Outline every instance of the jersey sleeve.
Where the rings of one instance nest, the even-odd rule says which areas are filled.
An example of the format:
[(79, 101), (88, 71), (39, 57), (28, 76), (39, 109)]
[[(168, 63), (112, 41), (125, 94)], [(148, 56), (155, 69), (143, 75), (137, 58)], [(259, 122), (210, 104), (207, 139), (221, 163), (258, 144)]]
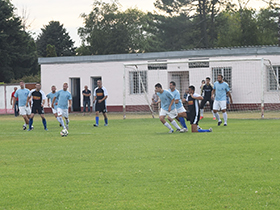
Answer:
[(175, 101), (176, 100), (180, 100), (180, 95), (178, 91), (177, 90), (175, 95), (174, 96)]
[(189, 94), (186, 94), (186, 99), (185, 97), (186, 101), (187, 102), (188, 102), (188, 98)]
[(226, 92), (229, 92), (230, 90), (228, 83), (226, 83)]
[(18, 90), (17, 90), (14, 95), (14, 97), (18, 97)]
[(69, 96), (68, 100), (72, 100), (72, 96), (70, 92), (69, 91)]
[(216, 83), (215, 81), (213, 88), (215, 91), (216, 89)]
[(102, 88), (104, 92), (104, 96), (108, 96), (108, 93), (106, 88), (104, 87), (102, 87)]
[(95, 88), (94, 91), (93, 96), (95, 97), (96, 96), (96, 92), (97, 88)]
[(36, 90), (35, 89), (31, 89), (33, 90), (29, 91), (28, 97), (31, 97), (32, 93)]
[(195, 97), (199, 97), (202, 96), (196, 93), (194, 93), (193, 96)]
[(166, 95), (171, 101), (172, 99), (173, 101), (174, 97), (168, 90)]
[(42, 100), (46, 100), (46, 96), (44, 92), (41, 90), (40, 91), (42, 95)]

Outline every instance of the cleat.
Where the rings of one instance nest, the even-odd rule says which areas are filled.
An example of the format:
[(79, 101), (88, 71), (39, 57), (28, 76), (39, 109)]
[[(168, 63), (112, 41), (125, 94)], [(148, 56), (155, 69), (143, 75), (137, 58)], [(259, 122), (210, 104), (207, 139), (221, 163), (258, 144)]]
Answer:
[(23, 130), (26, 130), (27, 128), (27, 126), (23, 125)]
[(97, 127), (98, 127), (98, 124), (95, 124), (92, 126)]
[(43, 130), (48, 131), (48, 129), (46, 128)]
[(176, 129), (176, 132), (180, 132), (181, 129)]
[(213, 120), (216, 120), (216, 117), (213, 117)]
[(65, 126), (68, 131), (69, 129), (69, 125), (67, 125)]
[(34, 129), (33, 125), (32, 127), (28, 129), (28, 131), (32, 131)]
[(219, 127), (222, 123), (222, 121), (218, 121), (218, 125)]
[(175, 131), (173, 129), (169, 131), (169, 133), (173, 133)]
[(202, 129), (198, 124), (197, 126), (197, 130), (201, 130)]
[(224, 125), (225, 126), (227, 126), (226, 122)]
[(180, 131), (181, 133), (188, 132), (188, 129), (186, 128), (182, 128)]
[(200, 120), (201, 120), (205, 117), (202, 116), (200, 116)]
[(104, 126), (108, 126), (108, 124), (104, 124)]
[(213, 129), (211, 128), (208, 129), (210, 130), (208, 131), (213, 132)]

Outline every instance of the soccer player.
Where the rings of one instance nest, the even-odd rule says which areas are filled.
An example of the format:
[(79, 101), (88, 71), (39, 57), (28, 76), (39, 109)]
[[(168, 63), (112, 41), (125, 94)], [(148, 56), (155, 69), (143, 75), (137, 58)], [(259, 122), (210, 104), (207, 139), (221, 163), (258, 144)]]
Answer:
[[(14, 107), (14, 112), (16, 118), (19, 114), (18, 105), (18, 98), (16, 98), (15, 106)], [(14, 91), (12, 92), (11, 97), (10, 104), (13, 105), (13, 101), (15, 92), (17, 91), (17, 87), (14, 87)]]
[[(62, 125), (63, 129), (69, 129), (69, 116), (68, 107), (71, 107), (72, 103), (72, 98), (71, 93), (67, 91), (68, 87), (68, 83), (64, 83), (63, 85), (63, 89), (58, 91), (56, 95), (53, 99), (52, 102), (52, 107), (54, 110), (55, 106), (55, 102), (57, 99), (57, 118), (58, 122)], [(64, 117), (65, 118), (66, 126), (65, 125), (62, 117)], [(69, 101), (69, 105), (68, 103)]]
[[(46, 97), (47, 97), (48, 106), (51, 107), (51, 106), (53, 99), (57, 94), (56, 90), (56, 86), (53, 85), (51, 88), (51, 92), (49, 94), (48, 93)], [(57, 106), (58, 102), (57, 97), (54, 103), (54, 108), (52, 108), (52, 112), (57, 120)], [(60, 125), (61, 127), (61, 124)]]
[(222, 110), (224, 121), (224, 126), (227, 126), (227, 119), (226, 106), (227, 108), (226, 101), (226, 97), (227, 93), (230, 99), (230, 103), (233, 103), (231, 94), (229, 90), (229, 85), (225, 82), (223, 81), (223, 77), (222, 75), (218, 75), (218, 81), (214, 83), (214, 87), (212, 93), (212, 99), (214, 99), (213, 110), (218, 121), (218, 126), (220, 126), (222, 122), (222, 121), (219, 116), (218, 111), (220, 109)]
[(32, 127), (34, 115), (37, 113), (41, 116), (43, 125), (45, 130), (49, 130), (47, 128), (47, 124), (46, 120), (44, 116), (44, 104), (46, 99), (46, 95), (45, 94), (41, 89), (41, 84), (37, 82), (35, 90), (34, 88), (30, 91), (26, 101), (26, 106), (28, 106), (29, 101), (32, 97), (32, 108), (31, 115), (29, 121), (29, 127), (28, 131), (34, 130), (33, 129)]
[(201, 101), (200, 108), (200, 120), (203, 119), (204, 107), (207, 102), (209, 102), (210, 108), (212, 112), (213, 116), (213, 120), (216, 120), (215, 115), (213, 111), (213, 101), (211, 97), (212, 92), (213, 88), (213, 86), (210, 82), (210, 78), (208, 76), (206, 79), (206, 82), (201, 89), (201, 95), (203, 95), (203, 100)]
[(169, 90), (173, 96), (175, 101), (175, 106), (178, 114), (176, 118), (177, 121), (180, 122), (180, 123), (183, 128), (179, 131), (182, 132), (187, 132), (188, 130), (185, 121), (184, 117), (185, 118), (187, 119), (187, 116), (186, 111), (184, 107), (180, 98), (180, 93), (176, 88), (176, 83), (173, 81), (171, 81), (170, 84), (170, 88)]
[(108, 93), (105, 87), (103, 85), (102, 87), (102, 82), (103, 81), (99, 80), (97, 82), (97, 88), (95, 88), (93, 96), (94, 96), (94, 100), (93, 101), (95, 104), (96, 119), (96, 123), (93, 125), (96, 127), (100, 126), (99, 125), (99, 113), (102, 112), (103, 114), (105, 123), (104, 126), (108, 126), (108, 118), (106, 112), (107, 114), (106, 104), (106, 100), (108, 97)]
[(16, 98), (18, 98), (19, 112), (20, 114), (23, 118), (25, 122), (25, 124), (23, 126), (23, 130), (26, 130), (27, 126), (28, 123), (29, 125), (29, 119), (31, 114), (31, 110), (29, 104), (26, 107), (26, 103), (28, 95), (30, 91), (29, 90), (25, 88), (25, 83), (22, 81), (20, 81), (20, 89), (18, 89), (14, 95), (13, 102), (13, 109), (14, 109), (16, 101)]
[(203, 97), (195, 93), (195, 87), (193, 86), (189, 86), (189, 93), (186, 99), (186, 101), (188, 104), (188, 108), (187, 115), (188, 121), (190, 121), (192, 132), (212, 132), (212, 128), (208, 129), (209, 130), (198, 129), (198, 124), (200, 117), (199, 103), (198, 100), (202, 100), (203, 98)]
[(169, 133), (173, 133), (174, 131), (170, 125), (165, 119), (166, 115), (168, 115), (168, 119), (171, 123), (177, 130), (178, 132), (181, 129), (174, 119), (175, 118), (177, 117), (177, 112), (176, 110), (174, 101), (175, 101), (174, 97), (168, 90), (164, 90), (162, 89), (162, 85), (159, 83), (158, 82), (155, 86), (155, 90), (160, 99), (157, 103), (161, 102), (161, 107), (159, 117), (161, 122), (169, 129)]

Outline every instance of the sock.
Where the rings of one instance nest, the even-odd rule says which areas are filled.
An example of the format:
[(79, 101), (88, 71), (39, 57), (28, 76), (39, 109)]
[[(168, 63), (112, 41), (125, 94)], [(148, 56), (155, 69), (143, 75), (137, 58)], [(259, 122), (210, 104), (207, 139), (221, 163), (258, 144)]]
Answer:
[(213, 118), (215, 118), (215, 114), (212, 109)]
[(66, 129), (65, 124), (64, 126), (64, 122), (62, 118), (63, 117), (57, 117), (58, 122), (61, 124), (64, 129)]
[(177, 129), (181, 129), (178, 124), (177, 124), (175, 120), (174, 120), (170, 123)]
[(219, 112), (215, 113), (216, 119), (219, 121), (221, 121), (218, 113)]
[(167, 121), (164, 125), (170, 130), (172, 130), (172, 128), (168, 123)]
[(106, 118), (104, 120), (106, 125), (107, 123), (108, 125), (108, 118)]
[(24, 126), (26, 127), (27, 125), (25, 122)]
[(70, 119), (65, 119), (66, 125), (68, 125), (70, 121), (68, 120)]
[(30, 118), (29, 121), (29, 129), (31, 129), (33, 122), (33, 118)]
[(205, 130), (202, 129), (198, 130), (198, 132), (210, 132), (210, 130)]
[(45, 118), (41, 120), (43, 121), (42, 122), (44, 126), (44, 129), (48, 128), (47, 127), (47, 123)]
[(185, 121), (186, 120), (182, 117), (179, 118), (180, 124), (181, 124), (183, 128), (187, 128)]
[(200, 116), (203, 117), (204, 109), (200, 109)]
[(225, 112), (224, 114), (223, 112), (224, 124), (227, 124), (227, 112)]
[(94, 118), (96, 119), (96, 124), (99, 125), (99, 117)]

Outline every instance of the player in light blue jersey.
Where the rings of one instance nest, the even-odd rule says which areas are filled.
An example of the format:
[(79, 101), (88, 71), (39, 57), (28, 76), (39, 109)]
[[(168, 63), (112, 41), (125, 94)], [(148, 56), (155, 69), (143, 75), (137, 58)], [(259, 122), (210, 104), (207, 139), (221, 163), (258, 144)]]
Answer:
[[(57, 92), (56, 97), (55, 95), (52, 101), (52, 107), (54, 110), (55, 106), (55, 102), (57, 98), (57, 118), (58, 122), (62, 125), (63, 129), (69, 129), (69, 118), (68, 107), (71, 107), (72, 103), (72, 98), (71, 93), (67, 91), (68, 88), (68, 84), (66, 83), (63, 84), (63, 89)], [(66, 126), (65, 125), (62, 117), (64, 117), (65, 118)], [(69, 101), (69, 105), (68, 103)]]
[(170, 130), (169, 133), (173, 133), (174, 131), (170, 125), (165, 119), (166, 115), (168, 115), (168, 119), (171, 123), (179, 132), (181, 129), (178, 125), (174, 119), (175, 118), (177, 117), (177, 113), (174, 102), (175, 100), (173, 96), (169, 91), (165, 90), (162, 89), (162, 85), (159, 83), (158, 82), (155, 86), (155, 90), (160, 99), (157, 103), (161, 103), (160, 117), (160, 121)]
[[(57, 94), (56, 90), (56, 86), (54, 85), (52, 86), (51, 87), (51, 91), (49, 94), (48, 93), (46, 97), (47, 97), (48, 106), (52, 108), (52, 112), (54, 115), (57, 120), (57, 106), (58, 102), (57, 97), (54, 103), (54, 108), (51, 107), (51, 106), (53, 99)], [(60, 125), (61, 127), (61, 124)]]
[(176, 118), (177, 121), (180, 122), (180, 123), (183, 128), (179, 131), (182, 132), (187, 132), (188, 130), (185, 121), (184, 117), (185, 118), (187, 119), (187, 116), (186, 111), (183, 105), (181, 100), (180, 93), (176, 88), (176, 83), (173, 81), (171, 81), (170, 84), (170, 88), (169, 90), (173, 96), (175, 100), (175, 105), (178, 115)]
[(225, 82), (223, 81), (223, 77), (222, 75), (218, 75), (218, 81), (214, 83), (214, 87), (212, 91), (212, 99), (214, 100), (213, 109), (214, 112), (217, 120), (218, 120), (218, 125), (219, 127), (222, 122), (222, 121), (219, 116), (218, 111), (219, 110), (221, 109), (223, 114), (224, 122), (224, 126), (227, 126), (227, 119), (226, 106), (227, 108), (226, 101), (226, 97), (227, 93), (230, 99), (230, 103), (233, 103), (232, 98), (230, 91), (229, 85)]
[(25, 88), (25, 83), (22, 81), (20, 81), (20, 89), (17, 90), (14, 96), (15, 96), (13, 100), (13, 108), (14, 110), (15, 102), (16, 98), (18, 98), (18, 103), (20, 115), (22, 116), (25, 122), (25, 124), (23, 126), (23, 130), (26, 130), (27, 126), (29, 123), (29, 121), (31, 113), (30, 105), (29, 102), (26, 106), (26, 100), (27, 102), (28, 95), (30, 91), (29, 90)]

